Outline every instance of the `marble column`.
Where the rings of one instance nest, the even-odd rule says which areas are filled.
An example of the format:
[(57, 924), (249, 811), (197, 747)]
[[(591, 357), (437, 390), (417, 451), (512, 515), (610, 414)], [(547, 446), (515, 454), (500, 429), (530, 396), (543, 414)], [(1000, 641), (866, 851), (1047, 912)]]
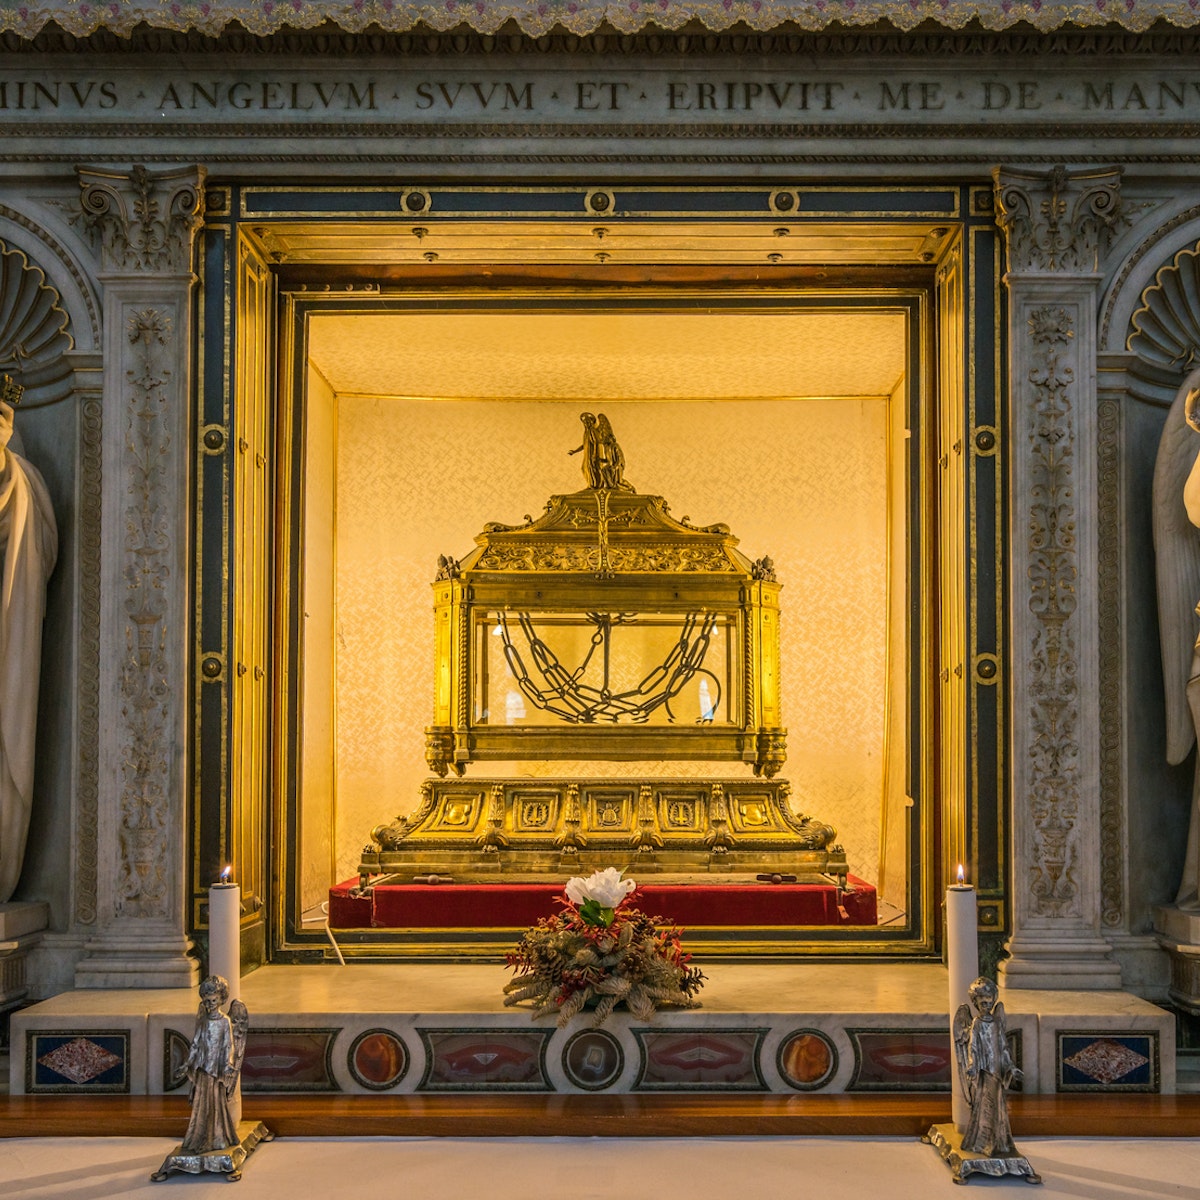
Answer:
[(103, 296), (104, 413), (102, 427), (98, 779), (96, 834), (97, 865), (95, 930), (75, 971), (77, 987), (192, 986), (198, 973), (186, 933), (187, 753), (189, 719), (190, 437), (193, 247), (202, 212), (203, 167), (153, 171), (137, 165), (128, 171), (79, 169), (82, 214), (98, 248)]
[(1119, 170), (1070, 170), (1058, 167), (1049, 171), (995, 170), (996, 211), (1006, 239), (1009, 340), (1010, 537), (1012, 840), (1012, 934), (999, 972), (1008, 987), (1093, 989), (1121, 987), (1121, 973), (1101, 932), (1098, 550), (1096, 391), (1096, 328), (1101, 256), (1122, 216)]

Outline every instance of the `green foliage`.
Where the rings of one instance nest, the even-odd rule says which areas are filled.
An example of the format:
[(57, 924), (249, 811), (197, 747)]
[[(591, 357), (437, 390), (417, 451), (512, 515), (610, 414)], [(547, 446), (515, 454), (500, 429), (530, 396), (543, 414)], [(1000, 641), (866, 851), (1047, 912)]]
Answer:
[(599, 927), (606, 928), (613, 923), (615, 910), (611, 908), (602, 907), (596, 900), (588, 899), (578, 906), (576, 910), (581, 918), (588, 924)]
[(659, 1006), (700, 1007), (696, 995), (706, 978), (682, 951), (679, 930), (664, 926), (661, 918), (651, 917), (623, 903), (613, 911), (589, 900), (577, 907), (566, 901), (562, 912), (541, 920), (524, 934), (507, 961), (518, 973), (505, 987), (505, 1006), (531, 1000), (534, 1019), (558, 1013), (558, 1027), (564, 1027), (589, 1004), (595, 1008), (594, 1024), (601, 1025), (621, 1002), (640, 1020), (650, 1020)]

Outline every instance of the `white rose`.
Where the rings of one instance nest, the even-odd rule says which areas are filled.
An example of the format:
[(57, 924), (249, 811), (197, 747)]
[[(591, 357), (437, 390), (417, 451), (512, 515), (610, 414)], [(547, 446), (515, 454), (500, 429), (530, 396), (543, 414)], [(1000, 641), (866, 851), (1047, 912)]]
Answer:
[(594, 873), (586, 879), (575, 877), (568, 881), (565, 890), (567, 896), (577, 907), (590, 899), (604, 908), (615, 909), (637, 885), (633, 879), (623, 879), (621, 872), (611, 867)]
[(573, 877), (565, 884), (565, 892), (568, 898), (574, 905), (579, 906), (588, 898), (586, 894), (586, 881), (581, 877)]

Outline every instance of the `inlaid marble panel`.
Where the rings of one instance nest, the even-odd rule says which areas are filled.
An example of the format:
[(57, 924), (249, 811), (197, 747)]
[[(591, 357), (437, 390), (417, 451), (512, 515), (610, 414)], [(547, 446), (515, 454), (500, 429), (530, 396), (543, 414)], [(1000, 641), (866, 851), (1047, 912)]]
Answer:
[(791, 1087), (805, 1091), (819, 1090), (830, 1082), (837, 1071), (838, 1057), (836, 1049), (831, 1039), (819, 1031), (811, 1029), (802, 1029), (789, 1034), (782, 1040), (777, 1052), (777, 1065), (781, 1078)]
[(949, 1091), (954, 1060), (948, 1031), (928, 1030), (882, 1029), (874, 1030), (850, 1029), (849, 1033), (855, 1054), (854, 1074), (847, 1091)]
[(611, 1087), (620, 1076), (624, 1068), (624, 1054), (620, 1042), (611, 1034), (599, 1029), (577, 1031), (570, 1037), (562, 1049), (562, 1066), (568, 1082), (585, 1091), (599, 1091)]
[(1154, 1032), (1125, 1033), (1060, 1031), (1057, 1036), (1057, 1072), (1056, 1091), (1063, 1092), (1155, 1092), (1160, 1091), (1158, 1034)]
[(340, 1091), (334, 1078), (331, 1059), (334, 1040), (339, 1033), (339, 1029), (253, 1028), (248, 1032), (242, 1076), (243, 1092)]
[(425, 1074), (417, 1090), (442, 1091), (491, 1090), (530, 1091), (550, 1090), (543, 1067), (549, 1031), (519, 1031), (491, 1028), (467, 1029), (460, 1028), (420, 1029), (419, 1034), (426, 1047), (427, 1062)]
[(408, 1069), (409, 1057), (404, 1041), (395, 1033), (387, 1029), (369, 1029), (358, 1035), (351, 1044), (347, 1058), (347, 1067), (355, 1081), (371, 1091), (383, 1091), (392, 1089), (403, 1079)]
[(643, 1056), (635, 1090), (647, 1091), (658, 1090), (767, 1090), (758, 1065), (758, 1051), (766, 1030), (751, 1028), (704, 1028), (688, 1030), (664, 1030), (634, 1029)]
[(130, 1066), (130, 1034), (126, 1029), (73, 1032), (42, 1032), (31, 1034), (26, 1044), (26, 1089), (30, 1094), (45, 1093), (128, 1093), (131, 1089)]

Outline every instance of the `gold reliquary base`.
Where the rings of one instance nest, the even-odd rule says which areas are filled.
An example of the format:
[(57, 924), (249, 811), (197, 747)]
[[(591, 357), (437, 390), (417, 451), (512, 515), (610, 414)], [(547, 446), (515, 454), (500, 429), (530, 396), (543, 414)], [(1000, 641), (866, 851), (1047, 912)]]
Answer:
[(422, 801), (415, 812), (373, 830), (360, 864), (360, 887), (368, 888), (372, 876), (448, 874), (458, 881), (551, 873), (584, 874), (610, 866), (637, 871), (638, 876), (709, 873), (770, 874), (793, 877), (800, 883), (846, 883), (847, 859), (832, 826), (795, 813), (790, 806), (790, 784), (785, 780), (719, 781), (702, 780), (550, 779), (429, 780), (422, 785)]

